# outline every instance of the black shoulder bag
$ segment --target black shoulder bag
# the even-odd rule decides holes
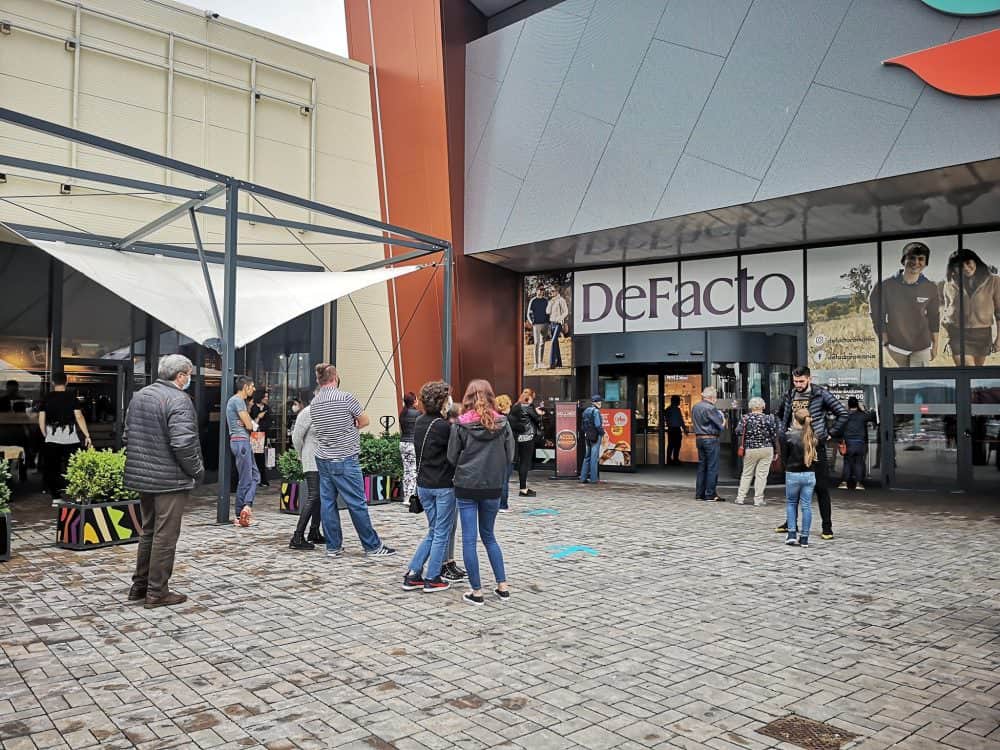
[[[442,418],[439,417],[434,419],[428,427],[422,442],[420,453],[417,457],[417,475],[419,475],[420,464],[426,445],[427,439],[434,424]],[[419,514],[423,512],[423,507],[419,499],[419,496],[415,494],[410,498],[408,509],[410,513]]]

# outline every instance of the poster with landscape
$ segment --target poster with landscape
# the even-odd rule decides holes
[[[875,243],[812,249],[807,254],[807,311],[809,366],[816,370],[868,369],[878,367],[878,343],[871,320],[869,301],[877,273],[877,247]]]

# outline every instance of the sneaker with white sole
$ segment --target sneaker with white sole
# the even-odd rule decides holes
[[[484,597],[474,595],[471,591],[463,594],[463,600],[469,604],[476,606],[484,606]]]
[[[494,594],[499,600],[504,602],[509,601],[510,597],[510,590],[502,590],[498,588],[494,588]]]
[[[330,558],[338,558],[342,556],[342,549],[327,549],[326,556]]]
[[[383,558],[392,556],[396,554],[396,550],[382,543],[381,547],[373,551],[366,551],[365,556],[372,559]]]
[[[799,542],[797,536],[793,532],[789,532],[784,544],[788,546],[798,546]]]
[[[762,507],[766,506],[766,500],[762,498],[760,499],[755,499],[754,504],[757,507]]]
[[[734,504],[742,505],[745,503],[744,499],[738,497],[734,500]]]

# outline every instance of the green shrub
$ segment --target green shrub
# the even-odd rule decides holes
[[[138,498],[138,494],[124,487],[125,452],[107,449],[102,451],[88,450],[78,451],[71,456],[66,474],[67,484],[65,494],[68,500],[79,503],[131,501]]]
[[[402,459],[399,451],[400,433],[382,437],[367,433],[361,433],[361,446],[359,460],[363,473],[368,475],[387,476],[401,480],[403,473]]]
[[[9,511],[9,502],[11,494],[9,483],[11,476],[9,470],[9,463],[0,456],[0,513],[4,513]]]
[[[303,482],[305,478],[304,470],[299,456],[294,449],[289,449],[280,455],[277,461],[277,468],[279,473],[285,482]]]

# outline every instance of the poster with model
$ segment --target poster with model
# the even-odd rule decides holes
[[[877,369],[879,342],[872,325],[870,299],[877,274],[877,245],[873,243],[812,249],[807,253],[807,311],[809,366],[817,370]]]
[[[523,366],[524,377],[541,376],[571,376],[573,371],[571,330],[573,278],[570,272],[554,272],[524,277]]]
[[[947,367],[955,364],[955,356],[960,354],[958,340],[952,341],[949,329],[955,334],[957,327],[944,325],[942,294],[946,279],[949,256],[958,248],[956,235],[882,242],[882,280],[875,285],[869,300],[873,330],[881,343],[883,368]]]
[[[955,365],[973,366],[1000,365],[1000,277],[997,272],[1000,261],[1000,231],[963,235],[962,246],[949,256],[945,278],[941,287],[942,325],[952,342],[958,341],[960,328],[963,339],[963,352],[959,354],[957,344],[952,345],[952,360]]]

